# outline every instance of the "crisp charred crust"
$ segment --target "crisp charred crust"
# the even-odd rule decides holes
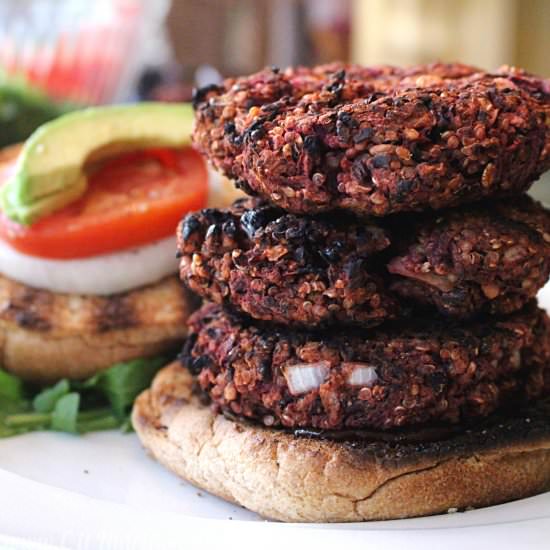
[[[550,358],[550,325],[546,314],[531,304],[527,310],[504,319],[493,319],[461,326],[439,321],[431,322],[415,319],[414,324],[401,324],[381,330],[307,333],[254,325],[222,310],[218,305],[206,305],[190,318],[191,338],[182,355],[184,364],[195,374],[217,408],[243,417],[254,418],[269,426],[312,427],[327,429],[358,428],[386,429],[424,423],[434,420],[456,424],[470,418],[486,416],[512,400],[530,399],[550,389],[547,365]],[[318,365],[324,370],[321,385],[308,390],[296,389],[296,381],[292,381],[292,367],[300,368],[305,365]],[[358,368],[370,368],[376,375],[370,381],[353,384],[351,375]]]
[[[409,441],[400,439],[400,435],[395,436],[396,441],[388,440],[383,442],[363,440],[350,441],[346,442],[358,455],[380,460],[394,461],[400,465],[420,463],[427,458],[446,458],[456,455],[503,449],[510,445],[517,445],[547,440],[550,430],[550,399],[544,398],[520,405],[513,410],[509,409],[497,412],[483,420],[457,431],[449,436],[436,439]],[[413,435],[412,430],[408,435]]]
[[[390,244],[384,229],[341,215],[311,218],[289,214],[258,199],[242,199],[226,210],[205,210],[187,215],[178,228],[178,250],[181,257],[180,270],[181,278],[191,289],[209,300],[229,305],[258,319],[310,327],[334,322],[372,326],[396,315],[397,302],[386,293],[379,273],[382,266],[376,255]]]
[[[527,195],[511,200],[494,202],[490,204],[471,206],[434,215],[405,219],[397,218],[390,223],[394,228],[392,239],[402,251],[388,263],[388,270],[397,276],[390,288],[399,295],[416,303],[434,305],[443,313],[459,317],[465,317],[482,312],[493,314],[504,314],[518,310],[536,295],[550,275],[550,213]]]
[[[345,208],[359,213],[382,216],[395,212],[444,208],[491,197],[522,193],[550,164],[550,131],[546,118],[550,110],[550,92],[548,82],[514,69],[505,68],[494,75],[461,65],[426,65],[407,69],[331,64],[310,69],[300,68],[283,71],[265,70],[251,76],[228,80],[222,85],[198,95],[194,144],[224,173],[237,181],[246,192],[255,192],[292,213],[309,213]]]

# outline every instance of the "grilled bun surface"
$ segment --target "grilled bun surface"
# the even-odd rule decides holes
[[[105,297],[62,294],[31,288],[0,275],[0,363],[3,368],[24,379],[41,383],[47,383],[63,378],[78,379],[87,377],[120,361],[152,356],[177,349],[186,334],[186,321],[196,302],[181,285],[176,276],[167,277],[158,283],[129,292]]]

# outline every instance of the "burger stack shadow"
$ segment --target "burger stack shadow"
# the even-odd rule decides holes
[[[508,66],[491,75],[461,64],[421,66],[405,69],[334,64],[310,69],[268,70],[196,91],[194,144],[213,164],[248,195],[224,210],[207,209],[187,215],[178,228],[181,280],[206,301],[190,320],[190,334],[181,362],[192,373],[213,414],[267,437],[308,448],[287,498],[265,493],[255,471],[258,495],[231,497],[249,507],[274,518],[298,521],[348,521],[404,517],[496,504],[550,489],[550,419],[547,395],[550,391],[550,324],[546,312],[539,308],[535,297],[550,275],[550,213],[525,192],[550,165],[549,82]],[[361,475],[352,480],[353,471],[380,477],[374,497],[361,491]],[[315,478],[317,456],[329,453],[340,458],[325,461],[323,475]],[[306,487],[310,471],[317,488]],[[241,485],[248,484],[241,467]]]

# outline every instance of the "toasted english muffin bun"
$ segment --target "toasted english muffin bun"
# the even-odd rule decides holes
[[[151,387],[139,396],[133,409],[133,424],[145,448],[160,463],[191,483],[229,501],[239,504],[268,518],[296,522],[346,522],[391,519],[442,513],[454,508],[481,507],[530,496],[550,489],[550,403],[540,403],[514,416],[439,441],[399,443],[382,441],[350,443],[303,437],[254,425],[235,422],[214,414],[193,395],[191,375],[176,362],[158,372]]]

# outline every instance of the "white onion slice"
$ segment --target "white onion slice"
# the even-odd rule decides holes
[[[352,370],[348,376],[347,383],[353,386],[367,386],[371,385],[379,379],[376,370],[376,368],[365,363],[343,363],[342,367],[349,366]]]
[[[175,257],[176,249],[176,236],[171,236],[156,242],[135,248],[109,254],[79,259],[61,260],[36,257],[19,252],[0,239],[0,272],[10,278],[33,287],[49,290],[54,292],[96,295],[108,295],[122,292],[156,282],[166,276],[177,272],[178,263]]]
[[[448,292],[452,291],[457,281],[457,276],[451,273],[447,275],[438,275],[432,272],[425,273],[412,271],[408,269],[402,257],[398,257],[393,259],[388,263],[387,268],[390,273],[400,275],[406,278],[410,278],[414,280],[418,280],[426,284],[434,287],[438,289],[442,292]]]
[[[284,369],[284,375],[287,381],[290,392],[294,395],[302,394],[318,388],[324,381],[329,371],[330,365],[329,361],[320,361],[316,363],[300,363],[289,366]]]
[[[510,359],[510,363],[514,368],[518,368],[521,366],[522,360],[521,354],[520,350],[514,350],[511,354]]]

